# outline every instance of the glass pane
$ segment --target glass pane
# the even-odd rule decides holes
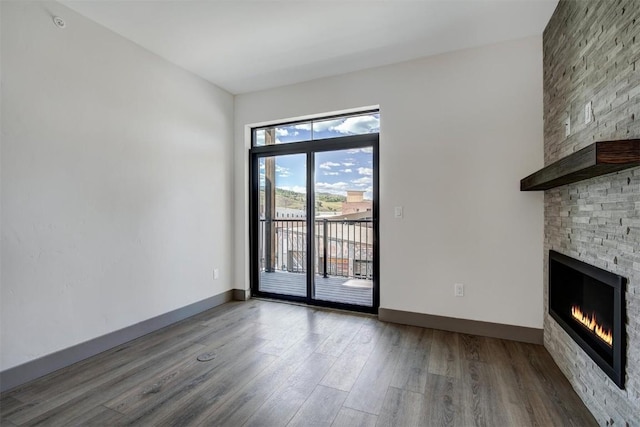
[[[373,156],[371,147],[366,148],[315,153],[315,194],[316,214],[315,218],[314,299],[368,306],[373,305],[373,262],[374,250],[372,213],[373,207]]]
[[[312,126],[310,122],[285,125],[266,128],[254,129],[254,145],[259,146],[308,141],[312,139]]]
[[[340,137],[373,133],[378,133],[380,128],[380,116],[378,112],[373,113],[359,114],[327,119],[322,119],[285,125],[279,125],[268,127],[254,129],[254,133],[253,146],[260,146],[316,140]]]
[[[306,155],[302,154],[263,157],[259,161],[260,192],[259,197],[258,252],[259,262],[259,291],[298,296],[307,296],[306,275],[307,250],[306,209],[307,198],[306,191]]]
[[[380,128],[379,123],[379,113],[372,113],[368,114],[337,118],[326,120],[313,122],[313,138],[314,140],[373,133],[378,133]]]

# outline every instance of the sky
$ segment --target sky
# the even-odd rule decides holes
[[[373,167],[372,147],[353,149],[316,153],[315,164],[315,188],[317,192],[345,195],[347,190],[365,190],[365,199],[372,199],[373,183],[372,177]],[[286,143],[321,139],[344,136],[379,132],[379,113],[308,123],[300,123],[276,128],[276,143]],[[306,194],[306,167],[305,154],[295,154],[276,157],[276,187]],[[256,140],[257,145],[264,145],[264,132],[257,131]],[[261,187],[264,183],[264,159],[260,163],[260,169]]]

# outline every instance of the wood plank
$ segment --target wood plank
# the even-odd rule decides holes
[[[346,392],[318,385],[291,421],[287,426],[291,427],[322,426],[330,426],[340,410],[347,396]]]
[[[187,358],[177,357],[163,365],[164,369],[154,375],[147,375],[145,381],[139,381],[136,385],[106,401],[104,405],[124,414],[128,414],[151,402],[163,399],[166,394],[170,394],[183,383],[198,375],[208,375],[212,370],[228,366],[238,355],[254,351],[263,345],[264,341],[247,332],[251,329],[251,325],[245,325],[239,329],[244,333],[240,336],[231,335],[230,340],[219,340],[216,345],[201,348],[193,357]],[[198,361],[195,356],[202,353],[212,353],[216,355],[215,359],[205,362]]]
[[[541,402],[554,397],[556,388],[563,389],[560,394],[567,394],[567,399],[571,400],[570,395],[575,395],[568,382],[564,384],[558,381],[565,378],[558,378],[553,390],[549,389],[545,379],[536,374],[529,359],[530,355],[538,352],[543,347],[535,345],[503,340],[488,340],[488,346],[490,350],[495,377],[500,379],[497,386],[505,405],[509,407],[507,411],[507,417],[512,421],[528,419],[531,425],[552,425],[556,419],[565,419],[564,402],[557,405],[546,405]],[[583,425],[593,425],[594,420],[585,420]],[[571,406],[580,404],[574,400]]]
[[[17,399],[11,395],[7,394],[2,396],[0,400],[0,419],[5,419],[15,413],[30,405],[21,401]]]
[[[269,366],[241,387],[237,388],[235,393],[227,400],[212,401],[206,411],[194,419],[195,424],[236,425],[241,424],[247,419],[277,390],[289,381],[290,377],[295,374],[301,365],[305,363],[319,345],[326,337],[315,334],[301,339],[290,349],[279,357]]]
[[[332,424],[332,427],[372,427],[376,426],[377,420],[377,415],[370,414],[352,409],[343,407]]]
[[[334,388],[345,391],[350,391],[358,378],[362,369],[376,346],[379,338],[386,326],[385,324],[377,321],[365,321],[354,338],[337,360],[323,379],[320,384],[325,386]]]
[[[413,349],[409,348],[402,348],[398,363],[392,378],[390,385],[399,389],[421,393],[425,393],[428,374],[428,368],[430,357],[428,347],[422,349],[418,348]]]
[[[603,141],[596,142],[553,163],[521,180],[521,191],[530,191],[545,190],[614,172],[640,166],[640,139],[629,139],[627,140]]]
[[[0,427],[16,427],[16,424],[15,424],[8,420],[3,418],[4,419],[0,419]]]
[[[462,363],[462,382],[463,386],[462,397],[462,411],[465,424],[472,424],[478,426],[493,426],[508,425],[508,419],[503,401],[498,396],[494,382],[495,378],[494,373],[489,364],[471,360],[467,360]]]
[[[421,418],[426,426],[447,426],[466,425],[463,421],[463,412],[461,406],[462,380],[448,376],[429,374],[427,378],[427,382],[426,391],[422,408],[423,410]]]
[[[490,353],[486,343],[488,338],[465,334],[460,334],[460,348],[463,359],[470,360],[488,362],[491,360]]]
[[[74,419],[83,419],[88,409],[92,409],[106,401],[115,397],[135,386],[148,377],[159,371],[164,366],[155,359],[131,372],[127,372],[116,375],[109,381],[101,385],[62,403],[51,407],[50,404],[40,406],[39,409],[52,407],[51,409],[28,421],[29,425],[35,426],[40,425],[70,425]],[[169,357],[177,359],[186,358],[194,361],[197,354],[203,350],[202,346],[192,345],[177,352]]]
[[[423,413],[422,407],[424,400],[423,394],[400,389],[393,387],[389,387],[379,416],[377,426],[387,426],[391,427],[400,426],[417,426],[426,425],[422,419]]]
[[[544,347],[531,345],[526,350],[524,353],[529,369],[531,369],[537,380],[535,383],[537,387],[546,397],[546,401],[553,404],[551,405],[562,414],[562,418],[569,424],[580,426],[594,426],[598,423],[590,412],[582,410],[584,405],[569,383]]]
[[[290,326],[286,323],[291,321],[293,315],[305,316],[305,312],[301,310],[305,308],[290,304],[283,303],[281,304],[266,304],[259,305],[257,309],[252,312],[253,323],[280,328]]]
[[[99,363],[93,367],[94,371],[99,373],[92,378],[85,378],[86,370],[82,368],[80,378],[74,374],[73,367],[70,367],[70,379],[76,382],[76,386],[70,389],[65,382],[51,383],[52,379],[48,378],[42,381],[54,390],[57,394],[47,391],[43,392],[32,401],[33,405],[15,412],[7,418],[17,424],[22,424],[39,419],[58,416],[58,411],[66,412],[64,408],[77,406],[74,402],[88,398],[94,390],[101,390],[128,378],[136,373],[142,372],[146,376],[145,369],[157,367],[157,361],[170,354],[192,354],[202,350],[201,346],[195,345],[187,341],[181,340],[175,342],[173,347],[169,347],[165,350],[150,357],[137,356],[133,358],[122,358],[117,352],[113,358],[118,363]],[[104,365],[112,368],[106,371]]]
[[[428,373],[459,378],[460,378],[460,362],[459,339],[459,334],[451,332],[442,331],[438,330],[434,330],[432,335],[431,356],[429,359]]]
[[[490,355],[489,364],[493,371],[493,376],[500,380],[495,382],[496,392],[506,412],[507,422],[511,425],[552,425],[552,419],[546,417],[542,424],[537,423],[529,397],[530,393],[527,388],[532,386],[533,378],[525,379],[526,373],[519,369],[521,355],[514,342],[494,339],[486,339],[487,350]]]
[[[353,340],[363,326],[363,319],[358,317],[350,316],[343,316],[340,323],[328,337],[319,347],[316,352],[336,357],[339,357]]]
[[[401,351],[400,347],[384,345],[378,345],[369,357],[358,378],[352,388],[344,405],[346,407],[378,415],[386,395],[387,389],[392,379],[399,357]]]
[[[113,370],[126,368],[136,363],[143,363],[147,354],[155,354],[168,349],[177,344],[183,345],[184,334],[193,335],[196,328],[202,334],[206,333],[206,328],[200,326],[198,322],[190,321],[177,324],[172,330],[176,334],[171,338],[161,333],[153,333],[146,336],[119,346],[112,350],[68,367],[60,370],[13,390],[12,395],[22,401],[36,403],[59,395],[68,391],[67,383],[84,384],[91,388],[98,381],[107,380]],[[100,374],[96,376],[96,365],[100,365]]]
[[[222,425],[241,425],[244,420],[249,418],[247,422],[242,425],[246,426],[286,425],[302,406],[335,361],[335,357],[317,353],[313,353],[275,393],[261,406],[257,410],[247,411],[247,416],[238,416],[239,411],[234,411],[231,418],[225,419]],[[253,387],[253,382],[248,386]]]
[[[59,425],[74,426],[111,426],[120,425],[122,417],[122,415],[118,412],[103,406],[96,406],[90,410],[71,420],[67,423]]]
[[[261,327],[259,335],[263,337],[269,337],[263,346],[258,351],[264,353],[278,356],[284,353],[292,347],[296,343],[305,337],[308,334],[302,330],[287,328],[276,329],[272,327],[270,328]]]
[[[124,424],[151,425],[167,424],[182,425],[195,424],[194,420],[206,412],[212,405],[227,399],[264,369],[275,361],[275,356],[250,351],[245,355],[215,368],[207,369],[186,378],[164,393],[155,395],[151,401],[142,402],[139,408],[123,418]]]

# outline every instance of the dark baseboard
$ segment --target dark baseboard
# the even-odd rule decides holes
[[[0,372],[0,392],[6,391],[32,380],[73,364],[147,334],[232,300],[234,296],[234,289],[225,292],[158,316],[76,345],[25,363],[21,365]]]
[[[249,300],[251,296],[250,291],[251,290],[237,289],[233,289],[233,300],[238,301],[245,301]]]
[[[433,315],[380,308],[378,318],[383,321],[462,333],[510,340],[538,344],[543,344],[543,329],[539,329],[519,326],[455,318]]]

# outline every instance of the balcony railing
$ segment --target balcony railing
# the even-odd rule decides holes
[[[317,219],[314,222],[314,250],[315,254],[314,273],[324,277],[335,276],[350,278],[373,279],[373,225],[370,219],[347,220]],[[306,273],[307,241],[307,220],[269,220],[261,219],[259,225],[259,245],[260,271],[268,272],[279,271],[285,271],[297,273]]]

